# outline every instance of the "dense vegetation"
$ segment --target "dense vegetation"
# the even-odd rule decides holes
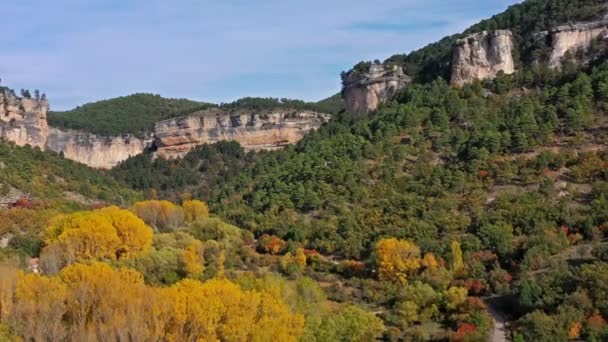
[[[151,160],[149,156],[136,156],[113,171],[116,176],[149,195],[178,198],[185,193],[210,200],[217,212],[229,221],[253,232],[262,241],[272,236],[356,263],[360,261],[363,270],[376,266],[376,242],[387,236],[413,241],[421,256],[431,253],[439,260],[454,261],[453,241],[458,242],[465,260],[462,267],[451,266],[447,283],[466,285],[469,294],[504,293],[525,297],[524,282],[512,282],[513,277],[523,278],[571,256],[572,250],[592,248],[592,242],[603,240],[606,217],[607,154],[601,151],[607,142],[605,109],[607,101],[608,64],[582,69],[567,62],[562,73],[539,66],[508,76],[455,89],[441,80],[408,88],[399,100],[362,119],[343,113],[293,147],[281,152],[246,154],[233,142],[200,147],[180,161]],[[398,327],[399,295],[384,293],[383,304],[392,310],[383,319]],[[521,315],[550,307],[522,305],[508,309],[513,315]],[[445,316],[423,316],[412,323],[426,328],[429,320],[441,323]],[[592,316],[579,312],[580,335],[588,328],[583,320]],[[429,283],[428,275],[407,271],[416,280]],[[521,330],[523,335],[531,333],[524,323],[532,316],[523,316]],[[378,300],[361,297],[361,301],[377,306]],[[435,291],[447,291],[442,287],[434,287]],[[561,317],[549,316],[557,322]]]
[[[20,147],[8,142],[0,142],[0,195],[4,198],[11,198],[20,194],[26,198],[34,198],[48,206],[59,206],[98,201],[126,205],[141,197],[138,193],[127,188],[118,182],[106,172],[92,169],[81,164],[66,159],[58,154],[50,152],[43,152],[36,148],[27,147]],[[6,206],[12,203],[1,203]]]
[[[171,99],[163,98],[158,95],[148,94],[135,94],[128,96],[86,104],[69,111],[61,112],[50,112],[48,119],[50,125],[61,128],[82,130],[106,136],[115,136],[125,134],[133,134],[141,138],[151,132],[155,123],[162,120],[185,115],[200,110],[210,108],[210,104],[183,99]]]

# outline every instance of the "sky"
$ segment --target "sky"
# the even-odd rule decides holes
[[[154,93],[167,97],[186,98],[217,103],[228,102],[245,96],[282,97],[318,101],[340,91],[340,73],[362,60],[385,59],[396,53],[405,53],[457,32],[518,2],[513,0],[183,0],[21,0],[3,2],[0,24],[0,76],[3,85],[16,89],[38,89],[48,95],[53,110],[66,110],[85,103],[139,92]]]

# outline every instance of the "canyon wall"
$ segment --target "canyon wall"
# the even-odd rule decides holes
[[[498,30],[494,31],[485,31],[470,35],[462,39],[457,40],[453,49],[452,62],[451,83],[460,86],[478,79],[482,80],[494,78],[500,72],[511,75],[515,70],[515,65],[512,52],[513,46],[512,32],[507,30]]]
[[[549,36],[551,47],[551,51],[548,62],[551,67],[561,67],[563,59],[567,53],[575,54],[578,52],[584,52],[588,50],[594,40],[600,38],[608,38],[608,21],[596,21],[598,22],[581,23],[569,25],[559,26],[548,32],[540,32],[537,37]],[[584,60],[579,60],[579,62],[588,62]]]
[[[268,150],[277,149],[300,140],[307,133],[318,128],[329,119],[329,115],[305,110],[281,110],[255,111],[211,109],[185,117],[159,122],[148,138],[142,139],[129,135],[114,137],[99,136],[91,133],[72,130],[62,130],[47,126],[48,101],[44,99],[19,98],[11,90],[3,89],[0,93],[0,138],[11,141],[20,146],[28,145],[42,149],[62,153],[64,157],[96,168],[109,169],[130,157],[140,154],[150,147],[154,147],[156,155],[168,158],[181,157],[193,148],[201,144],[229,140],[237,141],[247,150]]]
[[[109,137],[99,136],[86,132],[82,132],[70,130],[65,131],[50,127],[46,143],[46,148],[53,151],[63,154],[65,158],[73,160],[95,168],[109,169],[132,156],[142,153],[151,143],[152,139],[139,139],[129,135],[118,137]]]
[[[238,141],[247,150],[271,150],[280,148],[285,145],[294,143],[303,138],[305,134],[318,128],[329,119],[329,115],[310,111],[274,110],[253,112],[244,110],[232,111],[227,111],[220,109],[213,109],[185,117],[167,120],[157,123],[154,130],[155,139],[154,144],[157,155],[167,158],[175,158],[183,156],[198,145],[226,140]]]
[[[389,100],[396,95],[399,91],[407,86],[411,82],[411,78],[406,75],[402,67],[396,65],[390,66],[374,63],[365,71],[354,69],[342,75],[343,90],[342,94],[346,104],[347,111],[354,113],[368,113],[377,109],[379,105]]]

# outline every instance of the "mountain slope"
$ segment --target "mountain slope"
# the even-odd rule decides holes
[[[27,147],[19,147],[7,142],[0,142],[0,178],[2,197],[1,204],[5,206],[23,197],[52,206],[75,205],[80,206],[98,202],[126,205],[140,198],[140,194],[127,188],[119,183],[106,173],[63,158],[58,154],[51,152],[42,152],[38,149]]]

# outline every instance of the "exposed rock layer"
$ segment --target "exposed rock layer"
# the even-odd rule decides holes
[[[55,152],[62,153],[66,158],[71,159],[95,168],[110,168],[127,159],[132,156],[142,153],[150,143],[151,139],[144,140],[127,135],[120,137],[107,137],[99,136],[89,133],[70,130],[64,131],[54,128],[50,128],[46,143],[46,148]]]
[[[342,75],[343,90],[342,94],[345,101],[347,110],[354,113],[367,113],[377,109],[381,103],[388,101],[411,82],[411,78],[406,75],[402,67],[394,65],[392,66],[385,66],[381,64],[372,64],[367,73],[354,69]]]
[[[567,53],[571,53],[575,54],[576,52],[585,51],[591,46],[593,40],[600,38],[608,38],[608,21],[596,21],[598,22],[581,23],[569,25],[559,26],[548,32],[541,32],[540,35],[548,35],[551,41],[551,52],[548,63],[552,67],[561,67],[563,59]]]
[[[168,158],[181,157],[198,145],[226,140],[238,141],[247,150],[272,150],[299,141],[307,133],[318,128],[324,122],[328,120],[329,116],[325,114],[309,111],[297,111],[275,110],[263,112],[249,112],[245,111],[229,112],[221,110],[210,110],[186,117],[168,120],[157,123],[155,127],[155,139],[154,143],[157,155]]]
[[[471,35],[457,41],[453,49],[451,83],[457,85],[462,85],[478,79],[488,79],[493,78],[500,72],[507,74],[512,74],[515,70],[515,65],[512,53],[513,47],[512,31],[504,30],[497,30],[495,31],[485,31]]]
[[[276,149],[299,140],[307,133],[317,128],[328,119],[328,115],[309,111],[276,110],[265,112],[225,111],[217,109],[203,112],[186,117],[159,122],[148,139],[141,139],[128,135],[117,137],[106,137],[84,132],[48,127],[46,117],[48,109],[48,101],[25,98],[19,98],[9,91],[2,91],[0,95],[0,138],[11,141],[21,146],[27,145],[61,153],[68,158],[96,168],[111,168],[130,157],[137,155],[154,144],[157,150],[157,155],[169,158],[181,157],[197,145],[225,140],[239,141],[246,150]]]

